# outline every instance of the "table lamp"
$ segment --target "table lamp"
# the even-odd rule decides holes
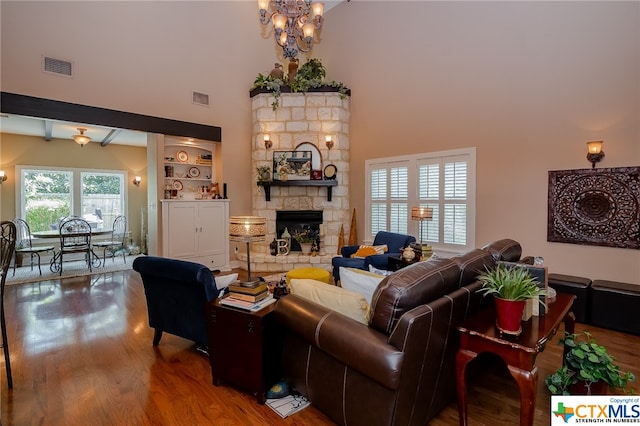
[[[420,226],[419,233],[419,240],[420,250],[422,251],[423,244],[422,243],[422,222],[425,220],[431,221],[433,217],[433,209],[428,207],[412,207],[411,212],[411,219],[420,221],[419,228]]]
[[[247,287],[254,287],[258,285],[260,281],[258,280],[252,280],[251,274],[250,247],[250,242],[261,242],[266,240],[265,236],[266,232],[266,219],[262,217],[252,216],[230,216],[230,227],[229,229],[230,241],[239,242],[246,242],[247,250],[247,263],[248,277],[246,282],[240,282],[241,285]]]

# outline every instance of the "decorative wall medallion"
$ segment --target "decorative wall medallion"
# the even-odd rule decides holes
[[[640,249],[640,167],[624,167],[620,168],[586,169],[549,172],[547,241],[626,248]]]

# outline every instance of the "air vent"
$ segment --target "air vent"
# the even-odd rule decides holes
[[[53,58],[47,57],[45,56],[43,59],[43,71],[60,75],[71,77],[72,75],[72,62]]]
[[[196,104],[207,106],[209,106],[209,95],[202,93],[197,92],[193,92],[192,102]]]

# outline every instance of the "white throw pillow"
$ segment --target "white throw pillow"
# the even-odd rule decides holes
[[[334,311],[338,312],[363,324],[368,324],[369,306],[364,297],[360,294],[335,286],[319,281],[311,279],[290,279],[291,293],[323,306]]]
[[[385,277],[384,275],[375,274],[373,273],[355,268],[340,267],[339,271],[341,288],[356,292],[364,296],[368,304],[371,304],[372,297],[378,285]]]
[[[237,281],[238,276],[237,272],[233,274],[217,276],[214,277],[217,289],[221,290],[227,287],[231,284]]]
[[[373,273],[374,274],[386,276],[390,275],[394,273],[394,271],[384,270],[379,269],[370,264],[369,267],[369,272]]]

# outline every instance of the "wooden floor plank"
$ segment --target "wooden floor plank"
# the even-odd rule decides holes
[[[153,330],[149,328],[143,288],[137,272],[126,271],[7,287],[5,303],[14,383],[14,390],[7,390],[3,359],[1,377],[1,419],[3,425],[327,425],[334,424],[313,406],[283,421],[266,406],[257,405],[254,397],[229,386],[212,386],[209,360],[194,349],[194,343],[165,333],[158,348],[152,347]],[[470,364],[469,383],[469,416],[471,425],[517,424],[519,408],[518,390],[503,364],[489,356]],[[600,343],[610,348],[623,368],[640,375],[635,356],[640,350],[640,337],[579,325],[576,331],[591,330]],[[539,375],[535,425],[549,424],[549,394],[544,385],[544,377],[559,365],[561,353],[556,337],[538,358]],[[430,424],[435,425],[458,425],[457,405],[453,400]]]

